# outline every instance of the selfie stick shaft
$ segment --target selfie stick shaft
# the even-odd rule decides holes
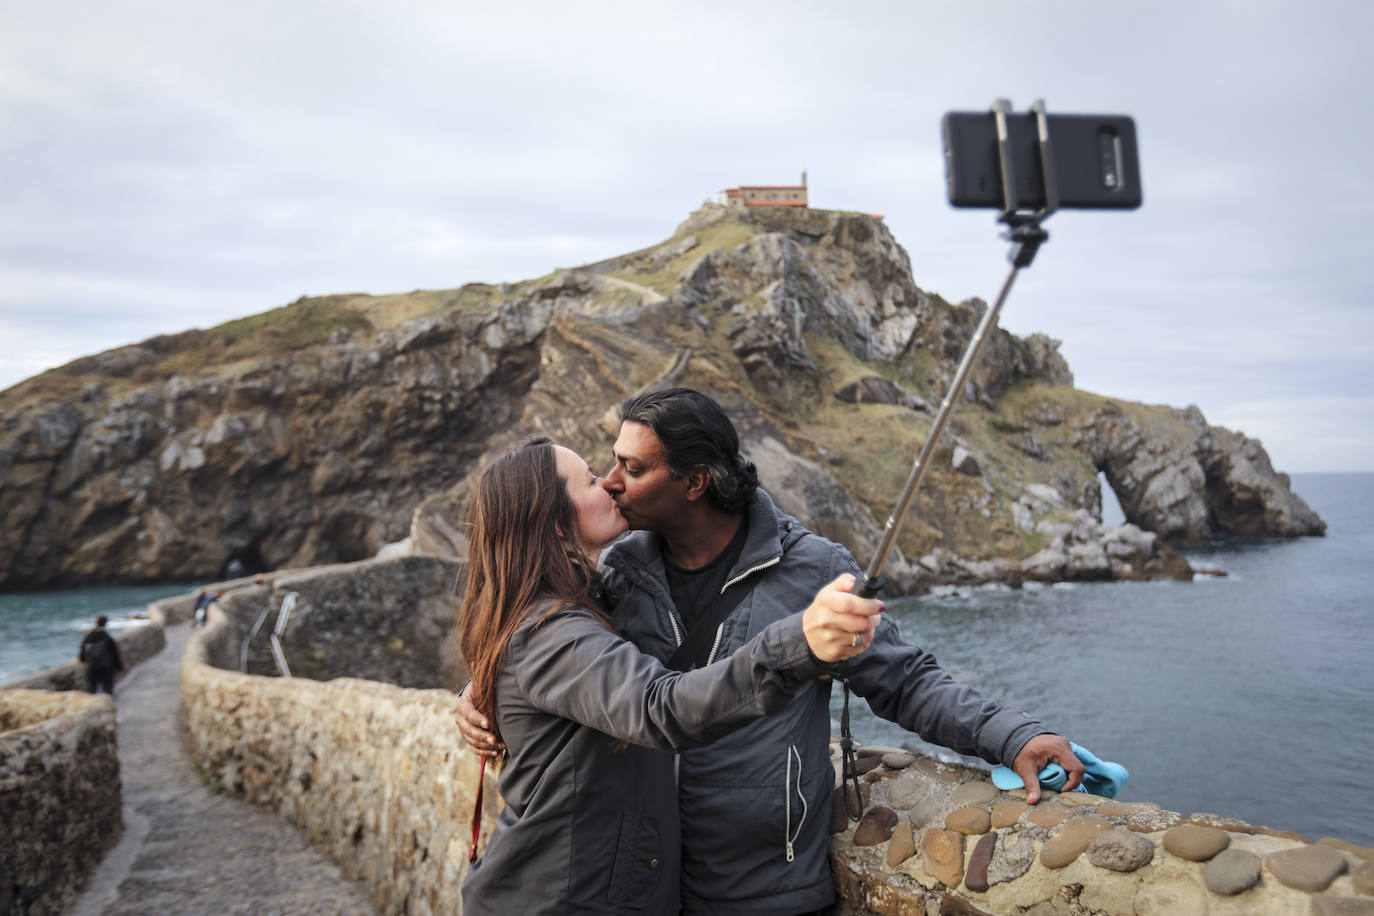
[[[887,520],[882,540],[861,582],[857,583],[853,593],[868,598],[877,594],[882,585],[881,573],[888,555],[898,535],[903,517],[929,465],[932,454],[965,387],[969,375],[997,321],[998,315],[1022,266],[1014,263],[993,305],[985,311],[921,449],[908,476],[903,493]]]
[[[932,454],[965,387],[968,376],[996,322],[1004,302],[1020,270],[1030,265],[1039,247],[1049,236],[1040,223],[1058,208],[1058,195],[1052,148],[1044,102],[1038,99],[1030,108],[1036,117],[1042,184],[1046,204],[1035,213],[1027,213],[1018,205],[1011,142],[1007,119],[1012,105],[1004,99],[994,101],[991,109],[997,127],[998,151],[1005,205],[1000,220],[1011,228],[1004,237],[1014,243],[1008,257],[1013,265],[993,305],[984,313],[909,475],[903,493],[886,523],[882,540],[862,580],[855,583],[853,593],[865,598],[875,597],[884,585],[881,573],[899,531],[902,520],[929,464]]]

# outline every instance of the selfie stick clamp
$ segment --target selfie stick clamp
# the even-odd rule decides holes
[[[986,309],[957,370],[921,450],[913,465],[900,499],[886,523],[883,537],[868,568],[854,586],[852,593],[864,598],[875,597],[884,585],[881,572],[899,531],[901,522],[929,464],[935,448],[964,389],[969,375],[993,327],[1018,273],[1031,264],[1040,246],[1050,237],[1040,224],[1058,209],[1057,183],[1047,117],[1043,100],[1034,101],[1030,109],[1036,116],[1039,150],[1044,192],[1044,206],[1030,213],[1018,205],[1011,142],[1007,118],[1012,109],[1010,101],[998,98],[991,107],[996,123],[998,151],[1004,195],[1004,208],[998,220],[1010,228],[1001,236],[1013,243],[1009,255],[1012,267],[992,307]],[[863,807],[849,722],[849,684],[844,680],[844,703],[841,721],[842,779],[847,815],[856,822],[862,815]]]
[[[1058,193],[1051,139],[1043,100],[1036,100],[1029,108],[1036,118],[1045,205],[1034,213],[1024,213],[1017,203],[1012,149],[1007,118],[1011,110],[1011,103],[1004,99],[997,99],[992,106],[997,128],[999,162],[1003,186],[1005,206],[999,220],[1012,228],[1002,236],[1014,243],[1009,257],[1015,268],[1028,267],[1042,243],[1048,240],[1048,234],[1039,224],[1058,209]]]

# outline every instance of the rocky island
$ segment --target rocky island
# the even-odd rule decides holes
[[[157,337],[75,361],[0,392],[0,588],[215,578],[235,563],[249,572],[365,559],[395,541],[428,553],[457,553],[465,482],[483,461],[528,434],[546,434],[597,461],[608,460],[617,402],[646,387],[680,383],[708,392],[731,412],[764,485],[787,511],[866,560],[985,304],[976,299],[954,304],[918,288],[908,256],[878,218],[805,208],[740,210],[706,204],[660,245],[529,281],[380,296],[349,294],[312,298],[213,328]],[[1227,537],[1276,538],[1323,534],[1325,525],[1273,468],[1259,441],[1207,423],[1198,409],[1138,404],[1079,391],[1055,340],[1037,333],[1023,339],[999,329],[990,340],[908,517],[888,572],[896,590],[917,594],[935,584],[1187,577],[1192,571],[1171,546]],[[1102,526],[1100,472],[1115,492],[1129,523]]]

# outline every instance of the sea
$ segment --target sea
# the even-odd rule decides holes
[[[1232,542],[1187,550],[1192,565],[1226,571],[1226,577],[1198,577],[1192,582],[1103,583],[959,590],[887,603],[904,638],[934,653],[948,673],[1002,703],[1018,706],[1104,759],[1124,764],[1132,775],[1120,799],[1150,801],[1180,813],[1211,812],[1319,838],[1327,835],[1374,847],[1374,592],[1374,474],[1292,474],[1293,488],[1328,522],[1327,536],[1286,541]],[[116,628],[133,625],[151,600],[196,589],[199,582],[155,586],[0,594],[0,684],[75,658],[82,635],[103,612]],[[859,743],[913,746],[951,760],[988,765],[923,743],[917,736],[873,715],[861,698],[852,700],[853,731]],[[841,691],[833,691],[833,730],[838,735]]]
[[[1220,569],[1226,577],[1196,576],[1193,582],[1089,583],[1020,588],[979,588],[887,602],[903,638],[932,652],[946,671],[999,702],[1020,707],[1102,759],[1122,763],[1131,774],[1120,800],[1153,802],[1183,814],[1216,813],[1318,839],[1327,835],[1374,847],[1374,551],[1374,474],[1292,474],[1293,489],[1327,522],[1327,536],[1286,541],[1225,542],[1184,551],[1195,568]],[[851,699],[851,725],[856,742],[916,747],[948,759],[985,767],[989,764],[936,748],[872,713],[860,697]],[[832,692],[833,731],[838,734],[841,690]]]
[[[198,583],[170,583],[133,587],[111,587],[0,593],[0,685],[76,659],[84,636],[94,625],[97,617],[103,614],[109,618],[108,628],[112,633],[144,622],[148,604],[162,598],[185,593],[199,587]]]

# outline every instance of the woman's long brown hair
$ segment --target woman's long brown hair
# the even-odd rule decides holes
[[[508,643],[537,601],[553,599],[549,614],[568,603],[586,607],[611,625],[590,595],[596,573],[591,562],[575,552],[576,515],[566,490],[566,482],[558,475],[553,443],[542,436],[519,446],[490,465],[482,472],[469,501],[468,566],[459,621],[459,644],[472,679],[469,698],[500,736],[495,709],[495,683]]]

